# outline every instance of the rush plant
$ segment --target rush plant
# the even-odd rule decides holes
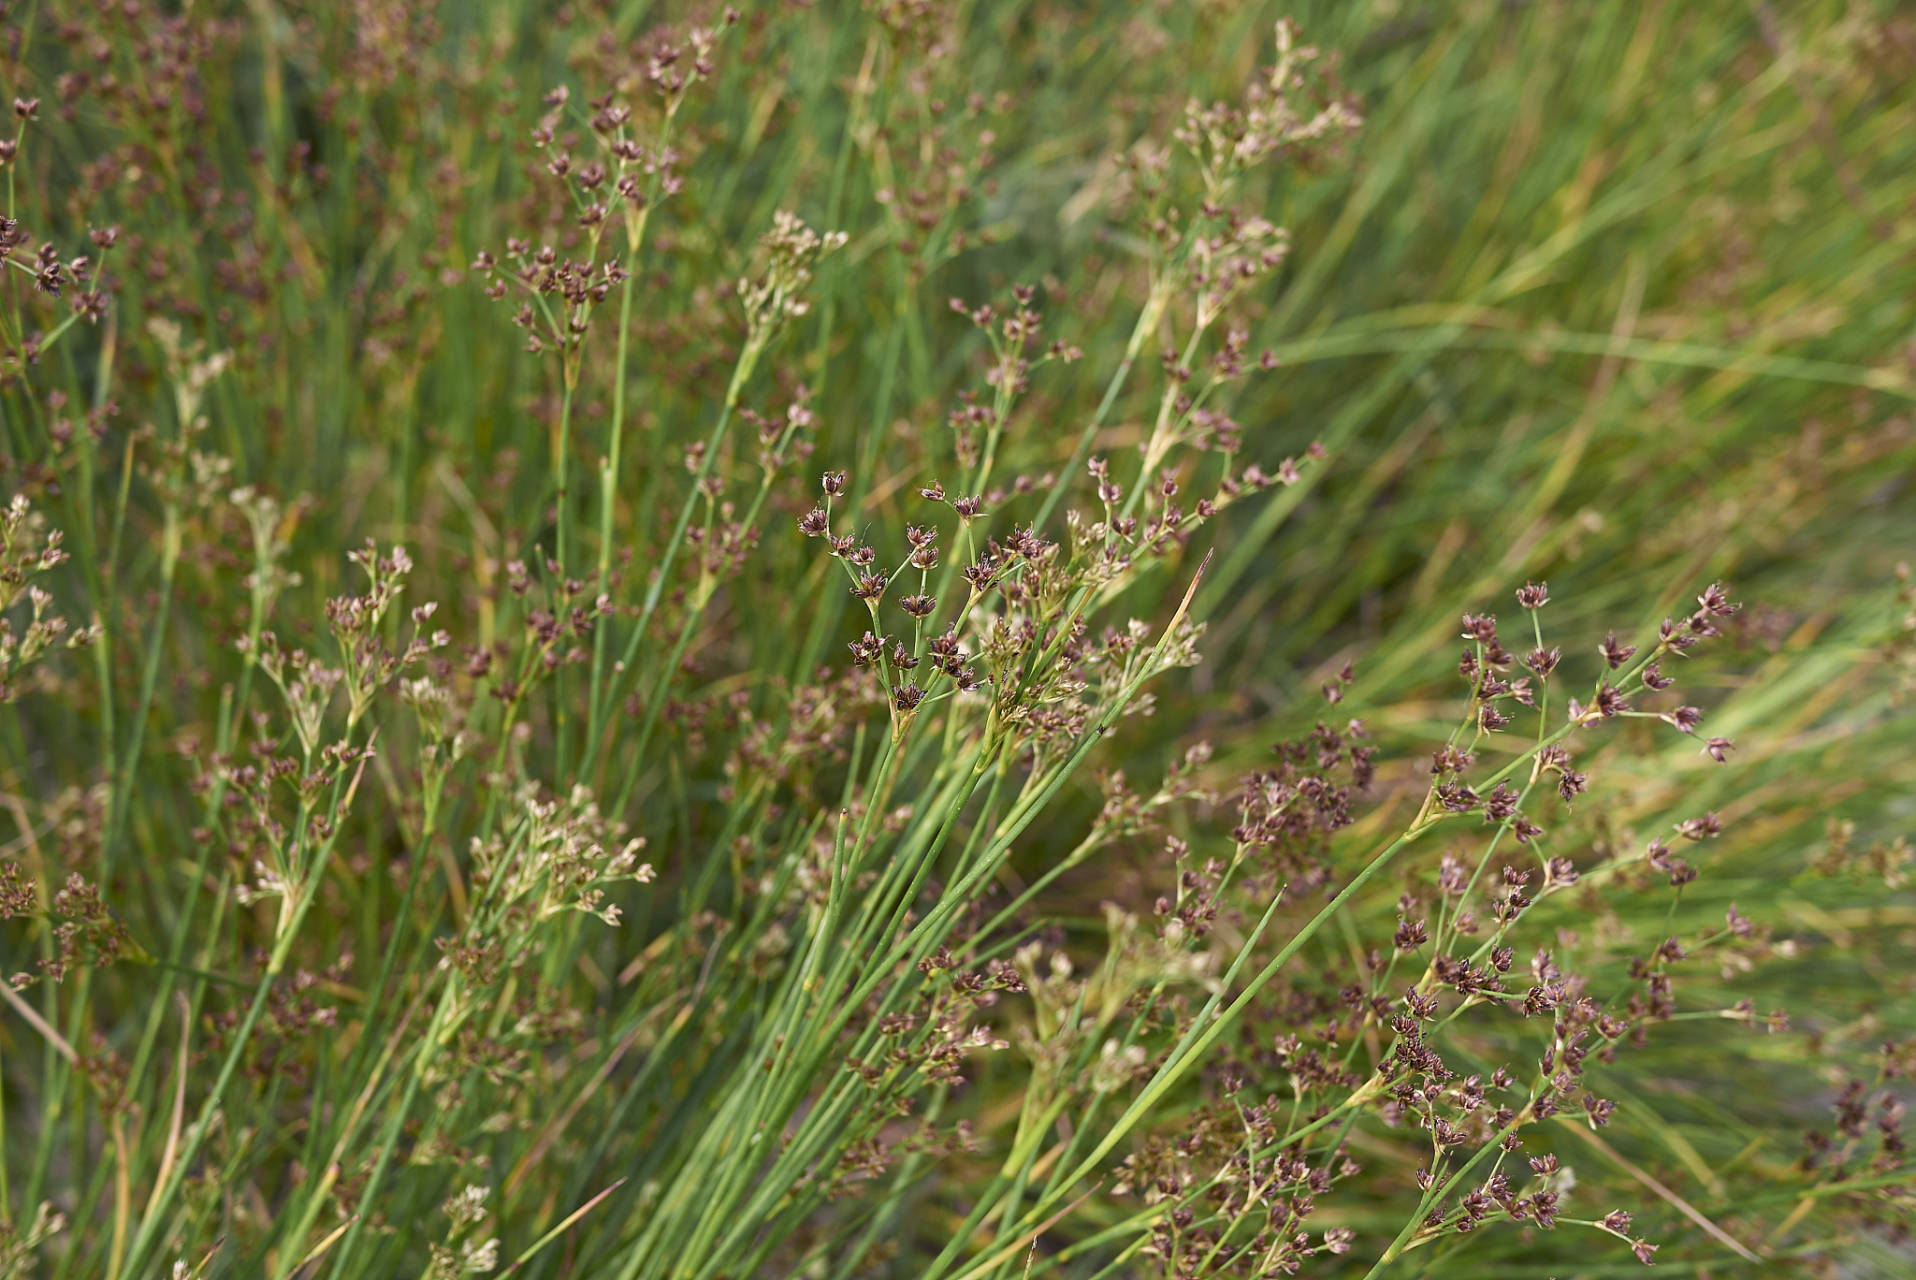
[[[590,1277],[600,1280],[1596,1275],[1674,1263],[1702,1274],[1902,1275],[1915,1173],[1901,1128],[1916,1056],[1910,825],[1916,613],[1905,557],[1912,525],[1916,28],[1890,5],[1051,5],[1012,0],[665,6],[645,2],[72,3],[3,6],[0,267],[0,1277]]]

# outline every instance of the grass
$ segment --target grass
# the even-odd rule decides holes
[[[1902,1275],[1911,1171],[1896,1132],[1912,1040],[1909,714],[1916,337],[1910,23],[1892,4],[1295,5],[1328,94],[1364,119],[1220,179],[1223,200],[1287,230],[1287,249],[1197,335],[1189,239],[1205,191],[1181,154],[1154,200],[1150,145],[1170,146],[1187,98],[1235,100],[1276,55],[1268,4],[745,6],[740,18],[642,3],[303,6],[260,0],[187,9],[15,6],[3,71],[13,96],[40,100],[5,171],[19,238],[3,303],[0,475],[32,512],[7,527],[9,635],[0,726],[0,964],[23,976],[0,1018],[0,1273],[82,1277],[388,1275],[950,1277],[1265,1274],[1592,1276],[1637,1270],[1632,1241],[1698,1274]],[[1743,605],[1695,655],[1661,657],[1705,719],[1695,738],[1641,716],[1570,730],[1563,703],[1609,677],[1659,713],[1677,696],[1638,691],[1658,625],[1719,579]],[[1564,648],[1543,712],[1481,736],[1458,617],[1491,611],[1509,649]],[[1507,775],[1545,836],[1444,810],[1430,753],[1474,743],[1477,796]],[[869,612],[799,519],[814,508],[893,580]],[[1243,329],[1246,372],[1205,392],[1243,441],[1181,432],[1227,330]],[[1508,931],[1511,1003],[1467,999],[1439,958],[1487,960]],[[35,288],[36,272],[86,253],[103,299],[97,320]],[[596,264],[573,288],[523,289],[510,239]],[[965,693],[932,642],[950,622],[985,690]],[[1509,930],[1490,917],[1509,860],[1533,872]],[[1678,889],[1645,851],[1660,834],[1699,875]],[[907,525],[938,529],[936,566],[908,567]],[[1457,1091],[1507,1065],[1513,1088],[1473,1107]],[[1608,633],[1641,650],[1613,676],[1595,650]],[[973,590],[958,574],[991,540],[999,557]],[[1674,827],[1709,811],[1723,834],[1691,844]],[[1030,285],[1033,343],[1003,334]],[[1444,1065],[1374,1071],[1426,1043]],[[1550,602],[1532,616],[1512,592],[1547,579]],[[1273,756],[1327,720],[1340,740]],[[1494,1167],[1512,1191],[1466,1205]],[[1175,500],[1189,537],[1152,536]],[[1437,1003],[1407,1032],[1405,989]],[[1446,857],[1483,879],[1448,893]],[[1101,505],[1087,458],[1123,488]],[[868,627],[889,643],[849,666]]]

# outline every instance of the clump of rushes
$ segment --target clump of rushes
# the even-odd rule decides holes
[[[1487,1257],[1551,1274],[1603,1246],[1619,1261],[1830,1265],[1850,1239],[1900,1239],[1913,1175],[1901,1133],[1916,1036],[1872,951],[1847,990],[1870,1007],[1846,1025],[1776,996],[1810,929],[1838,943],[1907,920],[1908,842],[1811,806],[1782,771],[1857,734],[1905,729],[1910,593],[1796,621],[1690,581],[1733,562],[1680,514],[1651,538],[1683,545],[1683,582],[1645,605],[1589,570],[1606,517],[1554,505],[1573,477],[1620,452],[1577,445],[1508,497],[1525,522],[1507,547],[1474,542],[1471,476],[1437,514],[1399,504],[1408,458],[1455,413],[1435,379],[1399,452],[1364,461],[1360,421],[1397,419],[1395,395],[1325,413],[1288,360],[1401,332],[1298,311],[1357,226],[1323,218],[1324,192],[1393,171],[1348,164],[1381,118],[1293,23],[1219,5],[1081,15],[917,2],[721,8],[638,28],[631,12],[276,4],[163,10],[138,3],[5,11],[0,326],[0,1092],[0,1276],[824,1279],[1473,1274]],[[1842,383],[1837,362],[1708,353],[1682,324],[1632,338],[1642,286],[1598,354],[1606,395],[1625,357]],[[1801,810],[1829,821],[1785,888],[1743,863]],[[1498,309],[1557,270],[1542,256],[1471,321],[1542,344],[1566,332]],[[1437,522],[1418,569],[1347,550],[1398,519]],[[1749,1090],[1787,1078],[1786,1118],[1693,1078],[1715,1072]],[[1283,594],[1328,567],[1380,594],[1356,598]],[[1900,459],[1901,435],[1859,430],[1833,457]],[[1901,774],[1881,760],[1821,787],[1847,798]],[[1335,30],[1352,56],[1408,37]],[[1404,83],[1458,72],[1435,45]],[[1469,561],[1474,585],[1452,608],[1444,574]],[[1619,217],[1587,188],[1560,208]]]

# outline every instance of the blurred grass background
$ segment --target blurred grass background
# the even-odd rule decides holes
[[[775,381],[815,388],[820,465],[852,468],[872,520],[902,526],[911,489],[946,448],[942,415],[978,366],[978,341],[942,299],[998,297],[1009,282],[1041,283],[1053,333],[1085,347],[1080,365],[1044,371],[999,472],[1037,476],[1064,463],[1121,353],[1142,278],[1122,228],[1102,216],[1114,152],[1169,128],[1187,95],[1227,96],[1268,56],[1271,22],[1287,13],[1330,55],[1368,119],[1341,157],[1269,173],[1251,203],[1293,233],[1291,261],[1254,309],[1252,341],[1285,365],[1236,391],[1248,458],[1269,467],[1321,440],[1331,459],[1299,485],[1230,511],[1201,597],[1207,662],[1113,749],[1138,777],[1196,737],[1211,738],[1227,778],[1324,714],[1318,684],[1349,659],[1360,677],[1338,713],[1364,716],[1384,746],[1383,802],[1347,846],[1389,824],[1409,762],[1456,718],[1456,615],[1501,610],[1527,578],[1551,582],[1550,628],[1581,680],[1604,631],[1641,632],[1719,576],[1747,606],[1730,651],[1689,672],[1715,731],[1739,742],[1727,770],[1644,730],[1592,758],[1605,802],[1564,824],[1597,851],[1716,805],[1731,823],[1683,900],[1679,928],[1717,920],[1732,901],[1796,950],[1725,982],[1726,997],[1789,1010],[1797,1034],[1767,1037],[1708,1021],[1679,1023],[1616,1071],[1613,1151],[1714,1218],[1775,1230],[1776,1268],[1794,1255],[1855,1275],[1908,1275],[1908,1248],[1838,1220],[1785,1223],[1795,1197],[1752,1190],[1784,1175],[1848,1069],[1915,1027],[1916,894],[1867,870],[1817,875],[1834,819],[1861,851],[1916,826],[1916,757],[1885,650],[1905,628],[1894,568],[1916,541],[1916,15],[1894,3],[1169,3],[1097,6],[978,0],[955,9],[964,42],[926,65],[932,94],[1002,94],[984,219],[995,239],[920,279],[890,250],[862,128],[919,100],[905,84],[860,85],[874,24],[856,5],[753,6],[683,135],[688,185],[665,209],[649,259],[629,391],[642,428],[625,482],[638,511],[679,490],[679,443],[711,417],[736,336],[712,281],[734,278],[778,207],[853,236],[822,270],[813,318],[777,354]],[[204,122],[170,153],[161,129],[106,178],[88,172],[110,123],[83,109],[33,155],[43,220],[95,187],[144,220],[119,319],[125,408],[159,385],[135,319],[175,313],[241,360],[213,389],[214,434],[243,479],[312,498],[296,529],[294,619],[340,588],[337,549],[369,534],[406,540],[454,613],[472,564],[544,529],[552,392],[464,264],[540,219],[526,131],[553,83],[593,93],[599,31],[627,38],[680,12],[644,2],[556,7],[494,0],[426,7],[259,3],[231,9],[200,67]],[[720,598],[679,697],[705,696],[730,673],[831,661],[852,621],[826,611],[799,645],[780,604],[738,589]],[[1621,1250],[1593,1262],[1586,1240],[1495,1230],[1412,1257],[1441,1275],[1602,1275],[1636,1270]],[[160,692],[151,742],[205,729],[232,624],[194,603],[167,640],[178,682]],[[1664,1258],[1731,1275],[1738,1264],[1617,1163],[1564,1137],[1581,1176],[1672,1226]],[[645,788],[643,823],[698,841],[722,778],[712,767]],[[185,834],[184,762],[145,767],[134,840],[151,851]],[[1552,905],[1606,964],[1597,934],[1654,936],[1670,895],[1650,888],[1593,916]],[[1142,863],[1067,877],[1054,905],[1094,929],[1098,900],[1150,875]],[[770,520],[752,582],[796,581],[812,558],[783,513]],[[1032,830],[1020,865],[1036,868],[1070,845],[1099,800],[1089,782],[1071,810]],[[597,461],[609,395],[601,374],[576,427],[578,477]],[[1150,389],[1138,385],[1096,444],[1115,456],[1139,442]],[[216,600],[231,568],[208,553],[182,569],[188,602]],[[135,505],[129,583],[153,576],[153,514]],[[1132,611],[1159,617],[1196,559],[1140,587]],[[51,103],[56,74],[84,64],[82,39],[27,65]],[[963,1214],[908,1223],[895,1275]],[[13,762],[49,787],[72,771],[33,744]],[[1394,907],[1381,894],[1349,932],[1388,934]],[[1394,1230],[1396,1205],[1382,1201],[1339,1222]],[[101,39],[127,44],[136,19],[106,15]],[[31,482],[34,447],[16,423],[15,461]],[[988,1072],[975,1094],[982,1115],[1002,1081]]]

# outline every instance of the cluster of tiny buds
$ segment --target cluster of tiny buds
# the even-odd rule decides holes
[[[554,345],[563,353],[575,349],[587,329],[592,308],[605,300],[610,289],[629,277],[618,262],[594,263],[600,233],[615,207],[623,209],[629,239],[636,246],[640,215],[654,196],[672,196],[683,188],[683,178],[673,170],[681,157],[662,141],[650,149],[624,134],[633,113],[613,91],[589,100],[591,130],[616,169],[596,159],[577,164],[568,149],[577,137],[559,132],[572,92],[563,84],[543,96],[549,110],[530,131],[534,145],[547,153],[545,171],[564,185],[574,222],[590,236],[586,262],[562,261],[549,245],[534,253],[528,241],[509,238],[506,255],[515,265],[499,279],[500,263],[484,249],[476,255],[471,268],[489,279],[485,293],[496,302],[507,296],[508,279],[532,295],[512,319],[530,332],[526,349],[535,355]],[[645,57],[644,79],[665,98],[668,122],[693,83],[709,78],[715,72],[710,56],[721,29],[694,28],[686,34],[689,52],[661,29]],[[551,295],[561,295],[568,309],[560,315],[535,315],[534,302]],[[728,6],[721,23],[725,29],[737,24],[738,12]],[[603,194],[608,182],[615,199]]]
[[[974,307],[956,296],[949,298],[949,307],[954,313],[965,316],[978,328],[991,332],[995,329],[1010,352],[1022,353],[1031,342],[1039,340],[1042,317],[1031,307],[1036,297],[1036,290],[1030,285],[1015,285],[1012,292],[1018,307],[1002,313],[987,302]],[[1047,346],[1045,356],[1071,363],[1083,358],[1083,350],[1057,339]],[[994,369],[986,378],[994,385],[1000,374]]]
[[[950,504],[963,521],[967,522],[985,513],[987,509],[987,495],[949,498],[940,482],[934,481],[929,485],[920,487],[918,491],[921,497],[933,502]]]
[[[1702,640],[1720,634],[1714,620],[1734,615],[1738,609],[1719,582],[1710,586],[1697,597],[1699,608],[1681,625],[1667,618],[1660,627],[1656,655],[1637,673],[1646,691],[1659,692],[1669,689],[1675,682],[1662,672],[1658,658],[1665,652],[1680,654]],[[1631,712],[1621,689],[1602,680],[1588,708],[1573,699],[1569,705],[1572,722],[1582,723]],[[1484,661],[1489,665],[1504,665],[1507,661],[1496,641],[1494,615],[1465,615],[1465,635],[1489,646]],[[1597,647],[1609,670],[1621,670],[1638,653],[1638,646],[1624,644],[1612,631]],[[1536,646],[1523,660],[1540,680],[1547,680],[1561,659],[1561,649]],[[1694,735],[1703,715],[1698,708],[1686,706],[1654,715],[1684,733]],[[1515,593],[1522,608],[1533,612],[1548,602],[1548,583],[1528,583]],[[1701,751],[1722,764],[1735,745],[1726,737],[1709,737]],[[1464,664],[1467,679],[1474,673],[1475,655],[1466,653]]]
[[[719,31],[696,27],[687,32],[687,40],[690,45],[689,76],[685,64],[685,50],[675,44],[666,35],[661,35],[649,53],[645,73],[648,83],[668,99],[682,94],[691,80],[709,78],[715,71],[710,57]],[[721,13],[722,28],[730,28],[738,23],[740,15],[737,9],[728,5]]]
[[[838,535],[831,533],[831,506],[847,493],[848,477],[844,471],[827,471],[820,478],[825,501],[797,518],[797,527],[804,536],[826,538],[830,555],[847,565],[851,594],[868,606],[875,626],[878,622],[880,605],[895,578],[877,568],[877,550],[852,534]],[[902,643],[870,630],[848,645],[854,667],[885,666],[900,680],[925,660]],[[957,692],[974,692],[983,681],[966,666],[971,655],[961,648],[953,628],[927,642],[931,669],[951,678]],[[935,528],[908,524],[905,537],[910,548],[898,574],[910,567],[924,574],[938,565],[937,532]],[[992,543],[993,551],[962,571],[975,596],[992,584],[1001,567],[1004,549]],[[898,607],[921,628],[937,610],[938,598],[921,588],[897,599]],[[928,693],[915,683],[894,681],[890,692],[896,712],[908,715],[921,705]],[[1050,547],[1027,532],[1013,537],[1010,550],[1030,558],[1042,556]],[[968,521],[983,509],[979,500],[956,499],[951,505]],[[943,499],[943,488],[935,484],[919,490],[928,499]]]
[[[11,263],[31,275],[35,292],[56,299],[63,299],[68,286],[81,286],[69,301],[74,313],[95,324],[106,314],[108,298],[103,270],[106,253],[116,244],[120,234],[117,226],[91,229],[88,238],[101,252],[101,263],[96,267],[86,254],[64,260],[52,241],[43,241],[33,255],[31,264],[13,255],[29,243],[30,238],[17,219],[0,217],[0,263]],[[44,343],[29,339],[24,355],[28,363],[35,363]],[[0,157],[0,168],[7,160]]]
[[[1695,735],[1703,714],[1697,707],[1681,706],[1669,711],[1633,711],[1623,686],[1636,677],[1649,692],[1667,691],[1674,682],[1661,672],[1657,659],[1667,653],[1680,654],[1701,639],[1718,634],[1714,621],[1737,611],[1719,583],[1698,595],[1698,610],[1682,625],[1665,620],[1655,652],[1618,685],[1602,678],[1587,708],[1573,698],[1567,705],[1572,728],[1621,715],[1659,719],[1686,734]],[[1499,705],[1505,699],[1525,707],[1537,707],[1538,692],[1528,677],[1509,679],[1506,674],[1517,660],[1501,645],[1494,614],[1463,614],[1462,636],[1474,643],[1460,657],[1458,673],[1471,684],[1471,718],[1478,733],[1493,733],[1508,727],[1513,717]],[[1447,744],[1432,757],[1430,805],[1447,813],[1460,814],[1481,810],[1487,822],[1507,825],[1519,842],[1527,844],[1545,832],[1518,810],[1518,794],[1501,781],[1489,795],[1481,795],[1462,780],[1475,758],[1469,747]],[[1535,752],[1532,780],[1554,773],[1558,792],[1567,803],[1588,789],[1589,777],[1572,767],[1569,749],[1552,741]],[[1561,649],[1538,644],[1522,659],[1541,686],[1547,683],[1561,659]],[[1612,632],[1597,648],[1611,672],[1622,669],[1637,654],[1637,647],[1624,644]],[[1529,582],[1515,592],[1520,607],[1533,614],[1549,601],[1548,583]],[[1734,744],[1726,737],[1708,737],[1701,752],[1724,764]],[[1656,864],[1681,885],[1686,868]],[[1715,830],[1694,834],[1686,829],[1680,833],[1697,840]],[[1326,685],[1325,696],[1335,701],[1336,686]]]

